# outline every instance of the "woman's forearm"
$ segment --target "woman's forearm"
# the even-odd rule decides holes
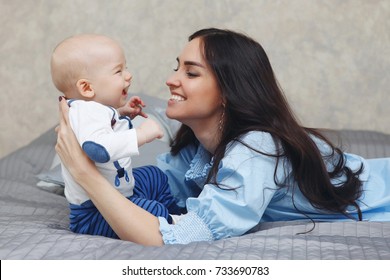
[[[113,188],[105,178],[96,170],[96,172],[92,171],[95,174],[89,174],[89,176],[80,176],[78,179],[79,183],[82,185],[97,208],[118,236],[123,240],[131,241],[142,245],[159,246],[163,245],[162,237],[159,228],[159,222],[157,218],[148,212],[133,203]]]

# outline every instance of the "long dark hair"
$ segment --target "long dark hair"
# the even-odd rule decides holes
[[[241,136],[251,131],[263,131],[271,134],[277,148],[277,154],[269,155],[277,158],[277,164],[283,157],[291,164],[293,178],[302,193],[315,208],[343,214],[348,217],[353,218],[347,212],[347,207],[351,205],[357,209],[359,221],[362,219],[362,213],[356,201],[361,195],[362,182],[358,178],[364,167],[354,171],[345,165],[345,161],[342,151],[336,147],[322,134],[317,130],[301,126],[294,115],[281,89],[278,84],[266,53],[260,44],[247,36],[233,31],[211,28],[197,31],[189,37],[189,41],[195,38],[200,38],[203,45],[203,54],[206,61],[214,72],[225,104],[225,123],[221,135],[221,140],[215,151],[214,162],[207,181],[218,185],[215,179],[219,164],[223,157],[228,143],[235,141],[247,145],[239,140]],[[183,147],[197,142],[194,134],[188,126],[182,125],[171,145],[171,152],[176,155]],[[320,152],[311,135],[320,138],[330,146],[332,152],[327,160]],[[330,180],[341,178],[343,182],[334,186]],[[333,170],[328,171],[324,160],[334,165]],[[275,170],[274,181],[278,185]]]

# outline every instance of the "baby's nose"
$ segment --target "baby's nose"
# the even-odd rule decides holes
[[[125,79],[129,81],[131,81],[132,77],[132,74],[128,71],[126,71],[125,75]]]

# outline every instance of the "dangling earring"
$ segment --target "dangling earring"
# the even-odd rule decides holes
[[[225,119],[224,121],[225,109],[225,103],[222,103],[223,110],[220,118],[219,125],[218,127],[220,131],[222,131],[224,127]]]

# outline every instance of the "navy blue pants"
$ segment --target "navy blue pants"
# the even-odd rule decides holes
[[[167,177],[160,169],[155,166],[145,166],[133,169],[133,174],[135,181],[134,192],[132,196],[127,198],[131,201],[157,217],[164,217],[171,223],[173,218],[168,214],[180,214],[181,210],[177,205],[170,191]],[[70,204],[70,229],[74,232],[79,233],[104,236],[114,238],[119,238],[109,225],[92,202],[89,200],[80,205],[76,205]]]

